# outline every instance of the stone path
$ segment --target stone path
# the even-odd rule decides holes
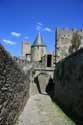
[[[24,109],[19,118],[17,123],[15,124],[18,125],[75,125],[75,123],[70,120],[62,111],[58,106],[53,103],[48,95],[43,95],[37,94],[39,95],[32,96],[28,101]]]

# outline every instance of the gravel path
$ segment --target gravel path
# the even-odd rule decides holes
[[[76,124],[72,122],[62,111],[58,106],[53,103],[48,95],[43,95],[37,94],[39,95],[32,96],[28,101],[26,104],[24,109],[20,116],[16,125],[74,125]]]

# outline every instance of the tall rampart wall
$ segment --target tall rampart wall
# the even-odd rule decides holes
[[[81,125],[81,121],[83,125],[83,49],[81,49],[79,50],[58,63],[57,63],[54,76],[54,91],[52,90],[50,91],[55,92],[52,95],[52,97],[56,103],[56,100],[63,108],[64,109],[68,112],[68,114],[72,116],[73,117],[75,118],[73,119],[77,121],[75,122],[80,122],[79,124]]]

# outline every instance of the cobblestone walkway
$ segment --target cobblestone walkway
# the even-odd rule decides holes
[[[50,97],[46,95],[42,95],[38,94],[39,95],[32,96],[28,101],[23,111],[20,116],[18,121],[16,125],[75,125],[75,123],[74,123],[64,114],[60,108],[51,101]]]

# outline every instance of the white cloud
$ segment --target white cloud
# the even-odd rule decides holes
[[[50,28],[46,27],[43,29],[43,31],[52,32],[52,30]]]
[[[21,33],[13,32],[11,32],[11,35],[16,37],[20,37],[21,35]]]
[[[17,44],[13,41],[7,39],[3,39],[3,42],[10,45],[14,45]]]
[[[29,38],[29,36],[26,36],[23,38],[28,40]]]
[[[36,26],[36,30],[40,31],[41,29],[42,31],[42,25],[44,25],[40,22],[38,22]]]
[[[41,26],[44,25],[40,22],[39,22],[36,24]]]
[[[43,27],[43,24],[40,22],[38,22],[36,26],[36,30],[41,31],[52,32],[51,28],[47,27]]]

